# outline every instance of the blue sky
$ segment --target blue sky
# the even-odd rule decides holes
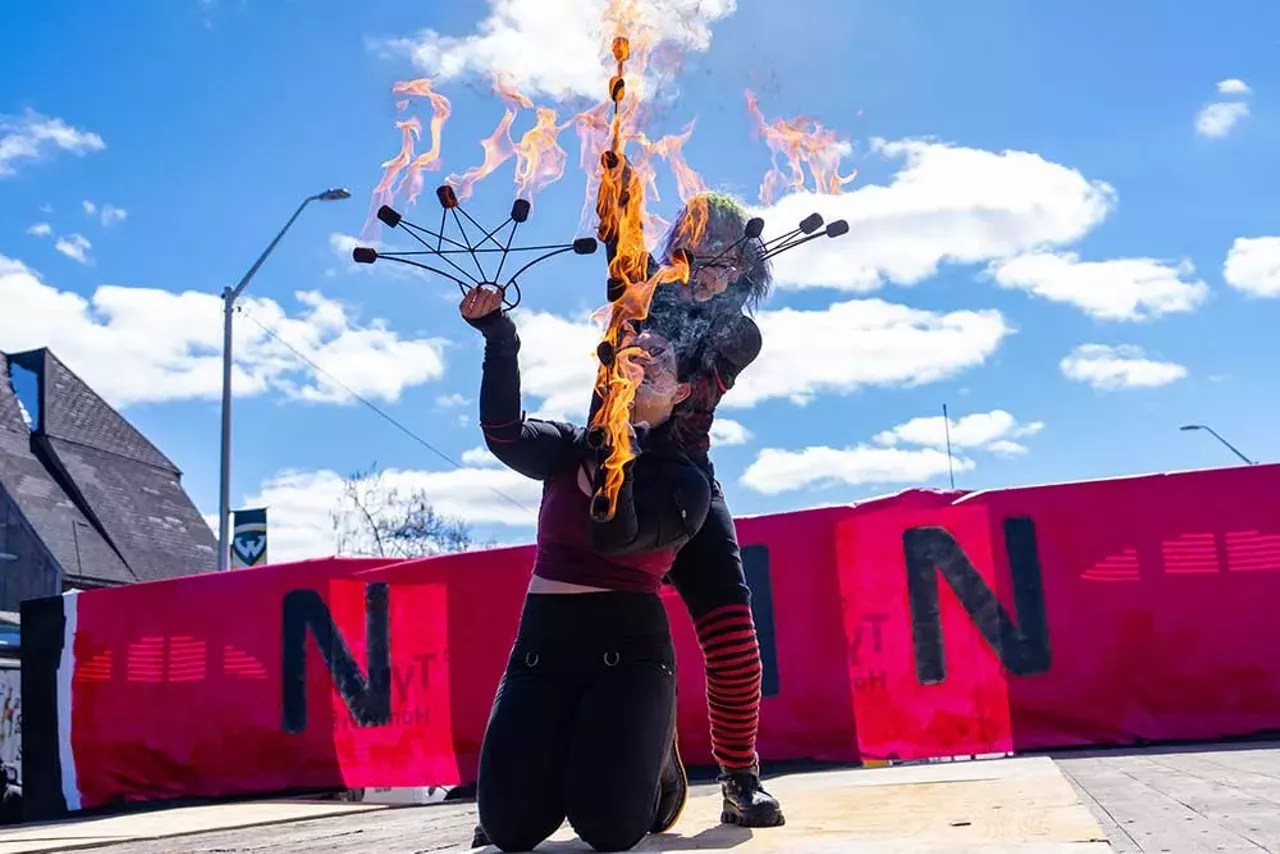
[[[778,288],[760,313],[767,348],[721,409],[726,423],[713,457],[736,513],[774,512],[947,482],[939,410],[949,404],[959,487],[978,488],[1231,464],[1231,455],[1207,435],[1178,432],[1179,423],[1207,422],[1253,458],[1274,459],[1280,271],[1277,170],[1280,10],[1242,3],[1217,10],[1140,0],[1122,5],[850,0],[654,0],[660,31],[684,52],[682,69],[654,98],[653,137],[697,123],[684,155],[707,181],[754,203],[771,158],[745,107],[743,89],[756,91],[767,119],[810,115],[849,143],[842,171],[860,171],[840,196],[801,192],[762,207],[772,234],[811,210],[851,221],[849,237],[777,260]],[[431,174],[419,211],[432,211],[431,186],[475,164],[503,109],[487,84],[495,69],[513,76],[528,96],[568,117],[605,93],[595,52],[603,0],[510,0],[448,4],[319,0],[173,0],[111,4],[16,1],[0,9],[0,351],[50,346],[174,459],[202,511],[217,510],[219,290],[241,276],[302,197],[333,185],[350,187],[352,200],[311,206],[252,284],[245,311],[461,465],[458,470],[311,371],[246,318],[238,324],[233,504],[270,506],[275,558],[332,552],[340,476],[378,463],[401,490],[423,488],[439,507],[503,542],[527,541],[538,490],[475,453],[479,342],[457,317],[452,284],[348,261],[382,163],[398,150],[393,82],[429,76],[453,104],[443,139],[444,171]],[[526,283],[523,311],[528,409],[565,415],[588,396],[592,332],[584,318],[603,298],[602,259],[566,257],[545,264]],[[571,162],[564,179],[538,194],[528,238],[562,241],[579,235],[584,183],[572,130],[560,136]],[[478,185],[469,209],[483,221],[504,216],[513,195],[511,162]],[[660,171],[658,213],[669,216],[676,202],[669,171]]]

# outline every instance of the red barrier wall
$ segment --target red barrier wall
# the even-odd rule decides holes
[[[398,714],[388,728],[357,728],[337,694],[314,641],[308,641],[305,675],[307,727],[300,733],[285,732],[282,722],[282,602],[290,590],[315,590],[329,606],[357,662],[366,662],[363,636],[365,584],[344,578],[378,562],[332,560],[305,562],[76,594],[70,740],[81,804],[86,808],[113,801],[243,794],[300,788],[369,785],[369,779],[388,780],[380,785],[418,785],[423,779],[456,780],[457,772],[449,735],[448,681],[421,678],[423,663],[448,661],[446,589],[441,582],[398,586],[389,603],[395,641],[391,646],[391,673]],[[431,718],[411,712],[431,708]]]
[[[1280,624],[1269,605],[1280,592],[1280,465],[966,494],[914,490],[852,508],[831,508],[740,520],[739,530],[766,666],[760,750],[765,759],[921,758],[1070,745],[1220,737],[1280,728]],[[85,808],[116,800],[260,793],[310,787],[446,785],[473,781],[487,713],[518,621],[533,551],[525,547],[403,562],[328,559],[81,593],[66,598],[76,662],[69,701],[72,767],[61,770]],[[683,752],[691,765],[711,762],[701,657],[684,605],[666,591],[680,662],[679,722]],[[379,719],[377,681],[367,668],[383,641],[388,649],[390,709]],[[353,672],[340,692],[320,652],[328,651],[339,674],[345,648]],[[378,590],[386,592],[386,627],[379,628]],[[337,626],[336,640],[322,637],[328,615]],[[351,708],[381,725],[357,726]],[[299,668],[285,689],[289,660]]]
[[[861,664],[885,675],[873,689],[855,693],[859,745],[865,757],[916,758],[1067,746],[1165,740],[1204,740],[1280,728],[1280,625],[1270,604],[1280,593],[1280,465],[1229,469],[975,493],[931,512],[889,506],[858,513],[840,525],[840,576],[847,603],[846,633],[873,620],[883,623],[881,651]],[[1042,577],[1049,660],[1040,672],[1012,675],[962,607],[955,590],[940,580],[939,608],[945,642],[946,678],[935,685],[919,683],[904,556],[904,531],[929,524],[947,528],[1012,618],[1022,619],[1014,603],[1011,552],[1029,552]],[[1030,520],[1035,542],[1007,543],[1006,520]]]

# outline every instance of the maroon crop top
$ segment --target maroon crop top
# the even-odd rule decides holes
[[[641,553],[606,555],[592,550],[586,521],[589,517],[591,497],[583,493],[578,483],[578,465],[572,467],[548,480],[540,506],[534,574],[545,579],[617,591],[636,592],[658,592],[675,558],[676,550],[670,547]]]

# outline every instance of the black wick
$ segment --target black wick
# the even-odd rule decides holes
[[[593,255],[598,245],[594,237],[581,237],[567,244],[512,246],[517,226],[528,220],[531,212],[530,201],[518,198],[514,201],[508,218],[495,228],[486,230],[462,208],[453,188],[446,184],[437,188],[436,193],[442,209],[439,229],[434,231],[406,220],[399,212],[385,205],[378,209],[377,218],[390,228],[401,228],[424,247],[420,251],[379,251],[372,247],[356,247],[352,253],[355,263],[371,264],[382,258],[417,267],[455,282],[463,294],[476,287],[488,286],[498,290],[507,309],[514,309],[522,299],[519,277],[539,262],[570,251],[578,255]],[[508,278],[505,284],[501,283],[503,269],[511,252],[544,251],[542,255],[525,264]],[[491,276],[483,267],[480,255],[496,254],[500,256],[496,271]],[[449,272],[415,260],[417,256],[436,256],[455,272]],[[452,256],[469,255],[479,276],[457,264]],[[461,240],[446,236],[444,232],[451,214]],[[483,235],[473,244],[463,221],[463,217]],[[495,235],[509,225],[510,229],[501,243]],[[515,289],[515,300],[507,300],[507,289]],[[433,238],[435,245],[431,245],[426,238]]]
[[[723,258],[730,255],[753,241],[758,250],[758,259],[764,262],[786,251],[823,236],[837,238],[849,232],[849,224],[843,219],[834,221],[823,227],[824,221],[821,215],[815,212],[802,220],[796,229],[766,241],[760,239],[765,226],[764,220],[759,217],[752,218],[746,223],[743,236],[711,258],[690,258],[691,273],[713,266]]]

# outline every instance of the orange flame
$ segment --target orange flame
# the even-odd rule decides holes
[[[765,175],[760,190],[760,202],[770,205],[785,193],[805,191],[805,166],[813,179],[816,192],[822,194],[839,194],[843,186],[851,182],[857,175],[856,169],[847,176],[840,176],[839,171],[841,159],[849,153],[848,145],[834,132],[813,119],[805,117],[767,121],[760,110],[758,100],[754,93],[747,89],[746,96],[748,109],[771,152],[772,168]],[[779,156],[785,159],[789,174],[779,166]]]
[[[515,144],[510,133],[519,111],[535,105],[500,78],[493,87],[508,106],[495,131],[481,143],[485,158],[480,165],[446,178],[460,200],[468,197],[476,184],[514,156],[517,194],[527,197],[563,177],[567,158],[557,136],[572,123],[581,141],[580,158],[588,182],[584,221],[593,207],[598,218],[598,236],[609,245],[610,304],[601,312],[608,317],[604,341],[617,356],[598,371],[596,389],[604,403],[591,418],[592,430],[604,428],[607,449],[601,497],[608,498],[608,515],[614,513],[624,465],[636,456],[630,444],[630,417],[635,391],[644,371],[634,349],[627,349],[636,336],[636,323],[646,318],[653,293],[660,285],[689,282],[689,259],[677,256],[654,270],[648,247],[655,244],[665,223],[646,209],[647,196],[657,198],[656,161],[665,159],[674,172],[679,196],[689,209],[682,221],[682,240],[696,242],[707,222],[704,182],[683,158],[683,147],[692,134],[692,123],[681,133],[650,142],[640,129],[645,117],[646,90],[652,85],[651,72],[661,75],[678,67],[679,53],[659,49],[662,33],[647,13],[648,0],[606,0],[603,53],[612,54],[615,68],[607,100],[560,125],[555,110],[537,107],[535,124]],[[374,204],[389,203],[396,192],[408,185],[411,203],[422,190],[423,171],[440,168],[440,131],[450,112],[449,102],[433,90],[429,79],[396,84],[395,93],[409,96],[396,104],[402,112],[415,96],[432,100],[431,149],[415,157],[415,145],[423,133],[420,119],[412,116],[396,124],[403,137],[400,154],[383,164],[385,175],[375,191]],[[614,153],[613,165],[602,168],[602,155]]]
[[[689,166],[683,155],[683,146],[691,138],[695,123],[690,121],[683,133],[666,136],[652,143],[641,136],[640,143],[648,153],[663,158],[671,168],[676,180],[678,197],[686,207],[686,215],[680,225],[677,240],[678,245],[694,245],[701,239],[708,220],[708,204],[705,194],[708,188],[700,175]]]
[[[495,81],[493,89],[508,105],[495,131],[480,143],[485,154],[483,163],[466,171],[462,175],[450,174],[445,181],[453,187],[459,200],[464,200],[470,197],[474,185],[494,171],[514,155],[514,147],[510,135],[510,129],[519,110],[533,107],[532,101],[514,89],[505,77],[499,76]]]
[[[558,125],[556,110],[539,106],[536,111],[536,125],[524,134],[519,143],[514,146],[516,159],[515,180],[518,195],[527,198],[563,177],[568,155],[558,143],[558,135],[571,124]]]
[[[604,359],[597,373],[596,390],[601,402],[591,419],[590,429],[603,432],[607,454],[601,465],[604,477],[595,498],[606,501],[608,518],[615,513],[618,493],[624,480],[623,467],[636,456],[630,440],[631,408],[643,370],[636,360],[639,354],[628,348],[636,336],[636,323],[646,318],[655,289],[664,284],[688,282],[690,271],[686,257],[673,258],[650,273],[655,219],[646,209],[647,190],[654,186],[654,157],[663,157],[674,166],[680,196],[688,202],[704,185],[683,159],[681,149],[693,130],[652,143],[639,131],[645,71],[657,39],[654,29],[644,26],[638,0],[611,0],[605,15],[606,31],[618,34],[608,44],[617,69],[609,84],[609,102],[576,117],[584,166],[600,176],[594,182],[599,238],[616,248],[609,262],[610,296],[612,300],[602,348],[617,355],[610,361]],[[706,220],[705,215],[685,217],[696,231]],[[635,154],[626,156],[628,143],[635,142]]]
[[[447,98],[433,90],[428,78],[394,83],[392,93],[412,96],[397,101],[397,111],[404,112],[413,96],[424,97],[430,101],[432,109],[430,124],[431,147],[415,157],[416,142],[422,135],[422,123],[416,115],[395,123],[401,134],[401,149],[395,157],[383,163],[384,176],[373,191],[369,215],[362,233],[366,238],[371,237],[377,209],[394,201],[394,196],[407,186],[409,203],[413,201],[421,191],[424,181],[422,172],[439,169],[443,126],[451,114],[451,105]]]

